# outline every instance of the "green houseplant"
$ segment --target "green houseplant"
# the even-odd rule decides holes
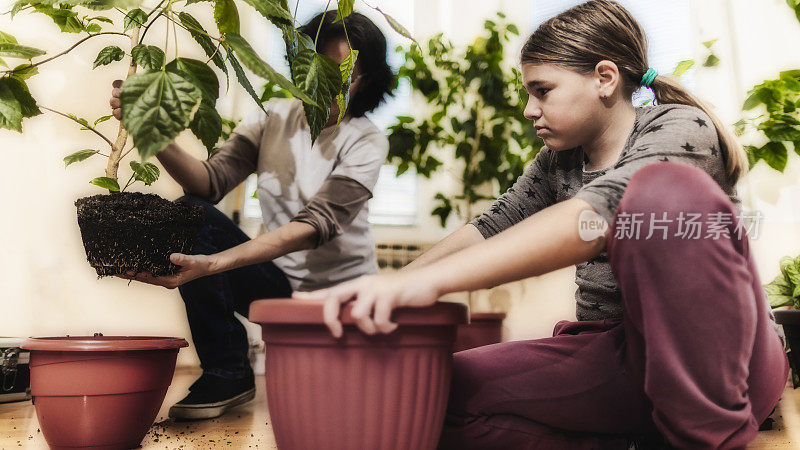
[[[223,125],[231,125],[220,117],[216,107],[220,92],[219,74],[224,74],[229,86],[232,76],[263,110],[261,99],[248,79],[245,68],[302,101],[312,137],[316,138],[328,118],[333,100],[340,105],[339,121],[346,110],[348,87],[358,52],[354,50],[340,65],[316,51],[316,38],[299,32],[286,0],[244,0],[282,33],[291,76],[288,80],[263,60],[240,33],[239,6],[235,0],[162,0],[151,7],[143,6],[141,0],[16,0],[10,11],[11,17],[24,13],[42,14],[50,17],[63,34],[79,37],[73,45],[51,56],[44,50],[19,43],[14,36],[0,31],[0,65],[7,68],[0,71],[0,127],[22,132],[23,121],[47,111],[70,119],[102,140],[106,150],[84,149],[63,158],[66,165],[100,157],[107,159],[103,176],[96,177],[89,182],[111,192],[77,200],[78,219],[89,261],[100,276],[120,274],[129,270],[150,272],[157,275],[174,273],[177,268],[168,259],[170,252],[187,252],[201,224],[203,211],[167,201],[152,194],[124,192],[135,181],[150,185],[159,177],[158,167],[147,160],[161,151],[182,131],[189,129],[211,153],[223,135]],[[28,89],[27,80],[44,67],[59,66],[56,60],[87,41],[99,39],[115,40],[99,52],[90,70],[125,64],[127,69],[120,95],[123,116],[115,139],[103,135],[95,126],[112,116],[102,116],[93,121],[41,105]],[[177,42],[177,32],[188,33],[207,55],[206,61],[179,56],[176,43],[170,50],[170,31]],[[134,148],[140,158],[128,162],[132,172],[125,183],[120,183],[119,165]],[[188,9],[198,9],[213,17],[217,30],[205,30]],[[337,17],[345,17],[353,11],[354,0],[336,0]],[[155,36],[148,32],[158,20],[166,23],[166,36]],[[406,37],[410,34],[392,18],[384,15],[392,27]],[[9,66],[6,60],[21,60],[21,64]],[[130,135],[132,146],[126,146]]]
[[[783,326],[785,337],[785,345],[792,372],[793,387],[797,388],[800,384],[800,379],[797,374],[800,367],[800,256],[794,257],[785,256],[780,261],[780,274],[771,282],[764,285],[771,307],[780,309],[775,311],[776,322]]]
[[[445,173],[458,180],[458,192],[439,192],[434,196],[437,203],[431,214],[438,217],[443,228],[452,214],[464,222],[474,219],[477,204],[496,199],[499,194],[509,189],[543,145],[523,113],[527,97],[518,68],[508,66],[505,51],[510,38],[519,34],[516,26],[506,22],[504,14],[498,13],[497,19],[484,21],[484,33],[466,47],[456,47],[440,34],[430,39],[424,47],[413,45],[403,51],[405,59],[398,72],[425,101],[425,108],[414,116],[400,116],[390,128],[389,143],[389,157],[396,166],[398,175],[413,167],[417,173],[427,178]],[[504,313],[472,312],[469,325],[460,326],[455,350],[463,350],[500,341]],[[468,293],[468,302],[472,308],[472,295]]]
[[[753,111],[750,115],[736,123],[736,133],[741,136],[749,131],[756,136],[759,145],[746,145],[751,168],[762,159],[772,168],[783,173],[787,165],[790,147],[800,156],[800,69],[781,71],[778,78],[764,81],[751,89],[743,107],[743,111]],[[785,337],[785,345],[792,373],[793,386],[797,388],[800,384],[800,296],[800,256],[793,257],[785,256],[779,261],[780,273],[773,281],[764,285],[771,307],[775,309],[775,321],[783,326]],[[800,22],[800,0],[786,0],[787,5],[792,9],[796,17]]]

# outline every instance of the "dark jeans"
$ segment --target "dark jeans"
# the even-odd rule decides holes
[[[234,315],[234,310],[247,318],[250,303],[257,299],[289,297],[293,291],[283,272],[271,262],[264,262],[197,279],[178,287],[185,304],[193,341],[204,372],[232,379],[249,376],[251,370],[248,358],[249,346],[245,328]],[[180,202],[188,202],[202,206],[206,212],[205,222],[193,249],[192,254],[214,254],[248,241],[249,237],[243,232],[225,215],[209,203],[197,197],[188,195],[176,200]]]
[[[570,449],[627,448],[627,436],[659,432],[675,448],[729,449],[742,448],[755,437],[759,426],[776,404],[786,384],[788,372],[786,356],[770,320],[765,296],[746,234],[739,239],[732,225],[727,227],[730,238],[677,239],[675,218],[680,211],[735,214],[734,204],[710,176],[698,168],[665,161],[642,168],[631,178],[617,209],[607,247],[611,267],[622,292],[623,318],[558,324],[551,338],[503,343],[455,353],[448,412],[439,449]],[[664,211],[673,219],[668,229],[670,238],[637,239],[616,237],[620,214],[656,213],[659,218]],[[644,221],[641,236],[648,236],[650,222]]]

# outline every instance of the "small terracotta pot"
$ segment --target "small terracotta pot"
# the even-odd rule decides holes
[[[100,449],[130,449],[138,446],[154,421],[172,379],[179,348],[189,346],[185,339],[158,337],[81,336],[66,337],[30,338],[23,343],[23,348],[31,351],[31,392],[42,432],[51,449],[63,449],[81,447]]]
[[[454,352],[466,350],[478,347],[502,342],[502,323],[507,314],[503,313],[481,313],[477,312],[470,314],[470,323],[461,325],[458,328],[457,337]]]
[[[440,302],[428,308],[404,308],[393,311],[392,320],[400,325],[392,334],[369,336],[359,331],[350,315],[351,304],[342,307],[343,336],[338,340],[332,337],[323,322],[323,303],[313,301],[280,299],[255,301],[251,304],[249,319],[261,324],[266,345],[266,379],[269,414],[278,447],[283,450],[322,448],[330,450],[361,449],[435,449],[441,432],[448,394],[452,367],[452,351],[457,325],[467,321],[466,305]]]

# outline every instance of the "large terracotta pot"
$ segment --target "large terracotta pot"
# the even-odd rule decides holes
[[[502,342],[502,323],[507,314],[503,313],[492,313],[488,312],[484,313],[477,312],[470,314],[470,323],[461,325],[458,328],[457,337],[455,345],[454,352],[466,350],[478,347]]]
[[[412,449],[417,450],[434,449],[441,433],[451,377],[452,351],[457,325],[466,322],[467,310],[465,304],[439,303],[427,308],[404,308],[393,311],[392,319],[400,327],[389,335],[367,336],[357,329],[350,315],[351,305],[344,305],[341,316],[345,331],[341,339],[334,339],[323,323],[323,307],[321,302],[299,300],[279,299],[255,301],[250,308],[249,320],[261,324],[266,345],[266,378],[268,406],[276,441],[280,450],[311,449],[343,450],[348,449]]]
[[[30,338],[23,343],[23,348],[31,351],[31,392],[42,432],[51,449],[63,449],[81,447],[99,449],[130,449],[138,446],[154,421],[172,379],[179,348],[189,346],[185,339],[156,337],[82,336],[67,337]]]

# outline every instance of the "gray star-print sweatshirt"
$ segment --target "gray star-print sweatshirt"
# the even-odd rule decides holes
[[[649,164],[665,161],[674,161],[696,166],[707,172],[722,188],[741,212],[741,203],[726,173],[715,128],[709,116],[698,107],[676,104],[665,104],[636,109],[636,120],[619,159],[614,166],[595,171],[586,171],[584,167],[586,160],[581,147],[557,152],[544,146],[512,187],[495,201],[489,210],[471,222],[486,239],[553,204],[575,197],[585,200],[610,224],[628,181],[637,170]],[[597,320],[622,316],[621,293],[604,251],[596,257],[576,266],[576,311],[578,320]]]

